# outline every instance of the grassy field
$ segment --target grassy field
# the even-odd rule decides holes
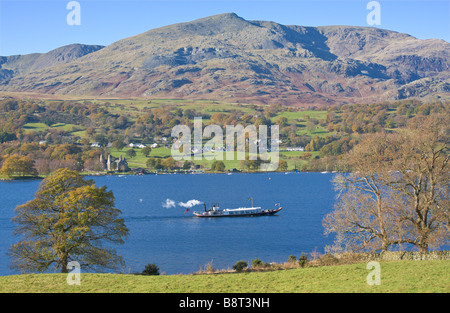
[[[85,132],[85,128],[81,126],[73,124],[57,123],[53,124],[49,126],[43,123],[28,123],[23,126],[23,130],[25,131],[38,132],[46,132],[50,129],[59,130],[63,130],[67,132],[71,135],[73,136],[77,136],[81,138],[85,138],[86,137]]]
[[[117,158],[121,155],[125,157],[130,167],[146,167],[147,158],[141,154],[141,149],[135,148],[136,156],[131,158],[126,155],[126,152],[132,148],[127,147],[119,150],[112,148],[109,151],[112,156]],[[149,157],[165,158],[171,156],[171,148],[158,147],[151,150]],[[240,162],[235,151],[234,158],[227,161],[226,152],[223,152],[222,162],[224,162],[226,169],[240,168]],[[214,160],[206,160],[208,159],[197,160],[192,157],[192,160],[195,164],[203,166],[205,169],[209,169]],[[291,152],[285,152],[288,154]],[[291,166],[294,168],[294,165]]]
[[[4,276],[0,278],[0,292],[73,292],[94,293],[98,292],[179,293],[274,293],[345,293],[349,292],[378,293],[417,293],[421,292],[444,293],[450,292],[450,277],[449,273],[450,261],[415,261],[381,262],[381,284],[371,286],[367,284],[366,278],[370,271],[366,269],[366,263],[348,265],[313,267],[274,271],[205,275],[179,275],[157,276],[143,276],[116,274],[81,274],[81,284],[71,286],[66,283],[67,274],[39,274]]]
[[[56,123],[49,126],[43,123],[28,123],[23,126],[24,130],[35,131],[46,131],[50,128],[56,129],[59,130],[64,130],[68,132],[70,132],[74,130],[79,130],[80,126],[78,126],[74,124]]]
[[[119,151],[115,149],[111,149],[110,152],[112,156],[117,158],[121,155],[126,158],[128,164],[131,168],[138,167],[146,167],[146,162],[148,158],[145,157],[141,154],[140,149],[135,149],[136,153],[136,156],[131,158],[126,155],[126,151],[130,150],[132,148],[125,148]],[[288,164],[288,170],[299,169],[304,165],[307,164],[307,161],[298,158],[305,152],[292,151],[288,152],[280,152],[280,160],[285,160]],[[232,169],[241,169],[241,165],[240,161],[237,157],[235,151],[235,159],[227,160],[225,152],[222,161],[223,161],[225,165],[225,170]],[[171,150],[167,148],[156,148],[150,153],[149,157],[154,157],[165,158],[171,156]],[[209,160],[205,159],[201,160],[195,160],[192,156],[192,161],[197,165],[201,165],[204,169],[208,170],[211,166],[214,160]],[[317,152],[313,153],[313,157],[318,154]]]

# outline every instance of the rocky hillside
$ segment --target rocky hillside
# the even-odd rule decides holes
[[[0,57],[0,83],[7,83],[13,76],[17,76],[47,67],[63,63],[68,63],[88,54],[102,49],[105,46],[94,45],[73,44],[65,46],[53,50],[47,53],[36,53],[25,55],[17,55],[2,57]]]
[[[228,13],[151,30],[142,34],[121,40],[106,47],[74,45],[80,53],[73,53],[66,47],[60,48],[43,55],[1,57],[0,90],[82,96],[172,98],[207,99],[238,102],[265,103],[277,103],[289,105],[319,105],[401,99],[413,97],[436,99],[450,97],[450,44],[439,39],[419,40],[409,35],[376,28],[343,26],[306,27],[302,26],[288,26],[266,21],[248,21],[232,13]]]

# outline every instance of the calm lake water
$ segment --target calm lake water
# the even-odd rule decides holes
[[[250,264],[252,259],[258,258],[266,262],[285,262],[291,254],[298,257],[302,252],[323,251],[325,246],[332,243],[333,238],[323,236],[322,217],[331,210],[336,197],[331,182],[333,174],[310,173],[288,173],[239,174],[218,174],[119,176],[104,176],[92,177],[98,186],[107,186],[115,195],[117,208],[121,210],[130,234],[123,245],[116,246],[117,253],[124,257],[127,273],[141,272],[147,263],[156,263],[165,274],[191,273],[211,262],[214,267],[220,269],[230,268],[239,260],[246,260]],[[18,241],[12,234],[14,226],[11,221],[16,206],[32,199],[41,181],[14,181],[12,182],[0,182],[0,275],[15,274],[9,270],[9,259],[6,254],[10,245]],[[254,206],[273,209],[276,203],[281,203],[284,209],[274,216],[225,218],[213,219],[194,218],[192,214],[193,210],[203,210],[203,205],[194,207],[187,213],[178,203],[196,199],[207,204],[218,202],[222,208],[233,208],[245,206],[251,206],[250,197],[254,198]],[[175,201],[176,207],[164,207],[167,199]]]

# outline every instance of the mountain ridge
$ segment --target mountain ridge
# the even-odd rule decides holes
[[[0,91],[29,92],[48,94],[123,97],[173,98],[204,99],[267,104],[304,105],[319,105],[396,100],[408,98],[438,99],[447,98],[450,93],[450,43],[437,39],[420,40],[410,35],[378,28],[340,25],[319,27],[292,25],[284,25],[269,21],[248,21],[233,13],[226,13],[157,28],[115,42],[105,47],[95,46],[69,60],[58,60],[55,56],[49,57],[55,63],[41,62],[42,66],[12,73],[0,63]]]

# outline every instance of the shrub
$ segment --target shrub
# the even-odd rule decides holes
[[[146,265],[144,270],[141,273],[141,275],[160,275],[159,268],[156,264],[152,263],[154,264],[148,264]]]
[[[320,265],[325,266],[334,265],[338,263],[339,263],[339,259],[338,259],[331,254],[330,253],[326,253],[328,254],[323,255],[319,260]]]
[[[307,255],[303,253],[302,254],[299,258],[298,260],[299,266],[303,268],[304,266],[305,268],[305,266],[308,261]]]
[[[216,272],[216,270],[213,266],[213,260],[210,261],[210,262],[205,265],[205,267],[204,271],[207,273],[212,273]]]
[[[264,264],[260,259],[256,258],[257,259],[253,259],[252,262],[252,266],[253,268],[262,267]]]
[[[288,258],[288,262],[290,263],[294,263],[296,261],[296,257],[294,255],[290,255]]]
[[[248,265],[246,261],[242,261],[243,260],[236,262],[237,263],[233,266],[233,270],[235,270],[237,272],[242,272],[246,267],[247,269]]]

